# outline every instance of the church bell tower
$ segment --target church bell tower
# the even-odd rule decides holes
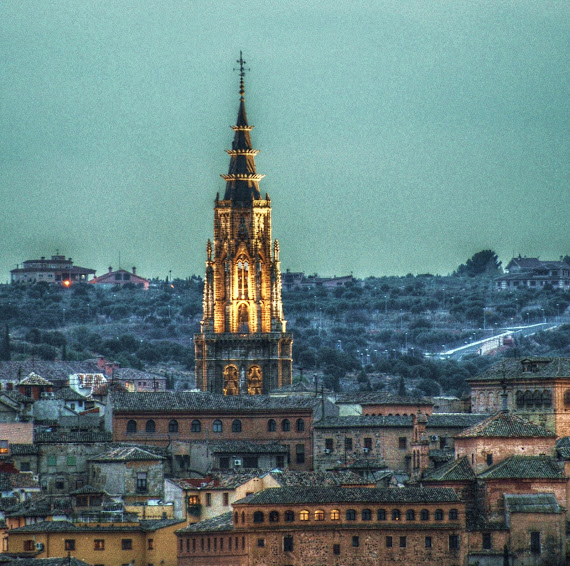
[[[229,395],[250,395],[261,394],[292,383],[292,336],[286,330],[281,297],[281,277],[278,240],[272,241],[271,222],[271,202],[269,196],[261,197],[259,182],[264,176],[257,173],[255,160],[258,150],[252,148],[250,133],[253,127],[248,124],[245,106],[244,90],[245,63],[240,51],[239,68],[240,74],[239,107],[232,148],[226,151],[231,158],[228,173],[222,176],[227,183],[222,201],[217,194],[214,209],[214,239],[207,244],[201,332],[194,337],[196,387],[202,390]]]

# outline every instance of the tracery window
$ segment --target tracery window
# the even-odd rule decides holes
[[[248,299],[248,286],[249,266],[248,262],[244,257],[240,257],[237,264],[238,274],[238,293],[240,299]]]

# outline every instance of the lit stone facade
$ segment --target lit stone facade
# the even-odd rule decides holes
[[[243,74],[243,61],[240,56],[241,75],[239,111],[232,148],[226,152],[231,156],[228,174],[222,176],[227,183],[223,200],[216,196],[214,211],[214,241],[208,241],[201,332],[195,336],[196,385],[200,390],[229,395],[257,395],[290,384],[292,372],[292,336],[286,332],[281,295],[281,278],[278,241],[272,241],[271,222],[271,202],[267,193],[263,199],[259,189],[259,181],[264,177],[256,173],[255,156],[259,151],[252,148],[250,134],[253,127],[248,124],[244,101]]]

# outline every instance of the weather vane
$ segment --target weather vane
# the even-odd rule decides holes
[[[236,62],[240,64],[239,69],[234,67],[233,71],[239,70],[240,82],[240,88],[239,92],[242,100],[245,92],[244,83],[245,71],[250,71],[250,68],[245,67],[246,62],[243,58],[241,49],[240,51],[240,58]]]

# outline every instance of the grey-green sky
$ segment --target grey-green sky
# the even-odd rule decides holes
[[[203,274],[206,241],[213,233],[213,197],[225,188],[219,173],[226,173],[238,101],[238,76],[232,70],[241,48],[251,70],[246,79],[246,101],[260,173],[267,174],[260,187],[272,197],[274,236],[280,239],[282,267],[327,275],[353,273],[359,276],[452,271],[476,251],[492,247],[504,262],[514,253],[551,259],[570,252],[568,141],[568,5],[566,1],[426,0],[327,1],[137,0],[3,0],[0,4],[0,281],[7,281],[10,269],[24,260],[60,252],[101,273],[109,265],[136,266],[144,276]]]

